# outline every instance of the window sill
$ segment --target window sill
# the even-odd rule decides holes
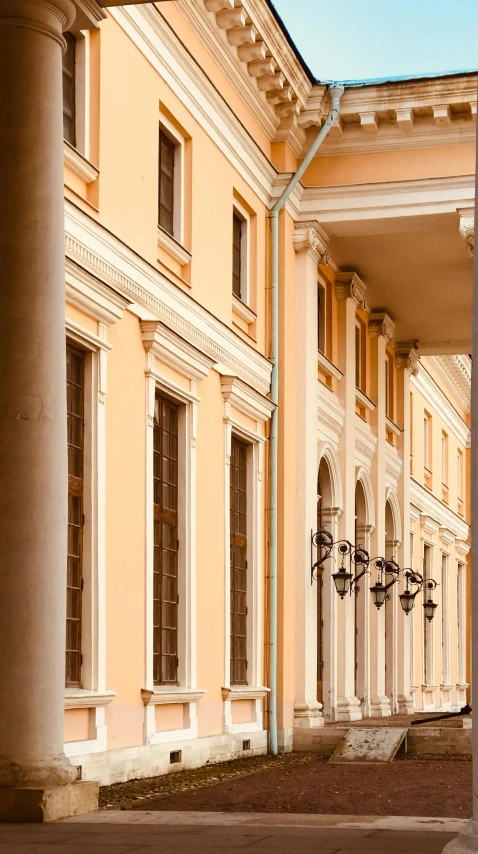
[[[460,690],[465,690],[469,688],[470,687],[470,683],[456,683],[456,688]]]
[[[376,408],[376,404],[360,389],[356,387],[356,402],[360,408],[372,412]]]
[[[64,161],[64,165],[87,184],[93,183],[99,177],[99,169],[92,164],[73,146],[65,140],[63,141]]]
[[[270,688],[262,687],[238,686],[232,686],[227,688],[223,687],[222,690],[222,695],[224,700],[251,700],[262,699],[270,692]]]
[[[387,415],[386,419],[386,423],[387,431],[393,434],[398,437],[401,435],[402,431],[400,427],[390,418]]]
[[[144,705],[176,704],[193,703],[200,701],[206,691],[201,689],[195,690],[186,688],[171,686],[153,688],[152,690],[142,689],[141,693]]]
[[[111,703],[118,694],[112,691],[97,691],[75,688],[67,689],[65,691],[65,709],[94,708],[105,706]]]
[[[164,229],[158,226],[157,233],[157,240],[158,246],[166,251],[183,267],[191,261],[192,255],[188,250],[171,235],[167,233]]]
[[[247,323],[250,324],[254,322],[257,318],[256,313],[239,298],[234,294],[232,296],[232,303],[233,311]]]
[[[333,378],[339,380],[343,379],[343,373],[319,350],[317,354],[318,360],[318,366],[327,377]]]

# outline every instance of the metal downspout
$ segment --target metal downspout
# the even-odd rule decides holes
[[[277,652],[278,608],[278,560],[277,543],[278,539],[277,520],[278,492],[278,413],[279,389],[279,213],[284,207],[287,200],[305,172],[340,112],[340,99],[344,91],[344,86],[333,84],[328,87],[331,100],[331,109],[326,120],[307,155],[279,199],[271,209],[272,229],[272,314],[271,359],[273,364],[271,380],[271,391],[272,401],[275,405],[271,419],[271,462],[270,466],[271,482],[270,562],[270,668],[269,683],[270,687],[269,712],[270,752],[278,755],[277,702]]]

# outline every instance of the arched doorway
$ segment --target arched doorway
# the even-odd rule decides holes
[[[355,696],[361,700],[363,714],[368,715],[368,693],[367,662],[367,625],[368,585],[367,576],[364,576],[359,584],[360,590],[354,594],[355,610],[355,627],[354,650],[355,672]],[[362,482],[358,480],[356,485],[355,496],[355,547],[360,546],[368,550],[368,535],[367,502]]]

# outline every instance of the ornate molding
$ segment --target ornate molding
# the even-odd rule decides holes
[[[360,278],[355,272],[339,272],[336,277],[335,288],[335,292],[337,299],[352,299],[358,308],[367,309],[365,300],[366,286]]]
[[[389,315],[384,312],[370,314],[369,333],[370,338],[384,337],[389,345],[394,346],[395,344],[395,324]]]
[[[412,376],[417,376],[419,369],[419,357],[414,344],[410,345],[399,345],[395,353],[395,363],[398,370],[408,370]]]
[[[473,258],[474,252],[474,228],[475,208],[470,208],[458,209],[458,213],[460,217],[459,231],[461,236],[467,243],[469,255]]]
[[[294,248],[297,253],[308,250],[312,250],[316,254],[318,263],[327,264],[329,260],[328,245],[329,238],[320,226],[316,220],[307,222],[296,222],[294,227],[293,240],[293,244]]]

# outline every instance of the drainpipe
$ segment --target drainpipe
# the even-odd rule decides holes
[[[269,710],[270,752],[278,755],[277,704],[277,634],[278,594],[277,515],[278,493],[278,423],[279,379],[279,213],[284,207],[287,200],[305,172],[340,112],[340,99],[344,91],[343,85],[332,84],[328,87],[331,100],[331,110],[326,120],[307,155],[279,199],[271,209],[272,241],[272,335],[271,358],[273,364],[271,380],[272,401],[275,405],[271,420],[271,462],[270,466],[271,476],[271,517],[270,540],[270,672],[269,681],[270,685]]]

